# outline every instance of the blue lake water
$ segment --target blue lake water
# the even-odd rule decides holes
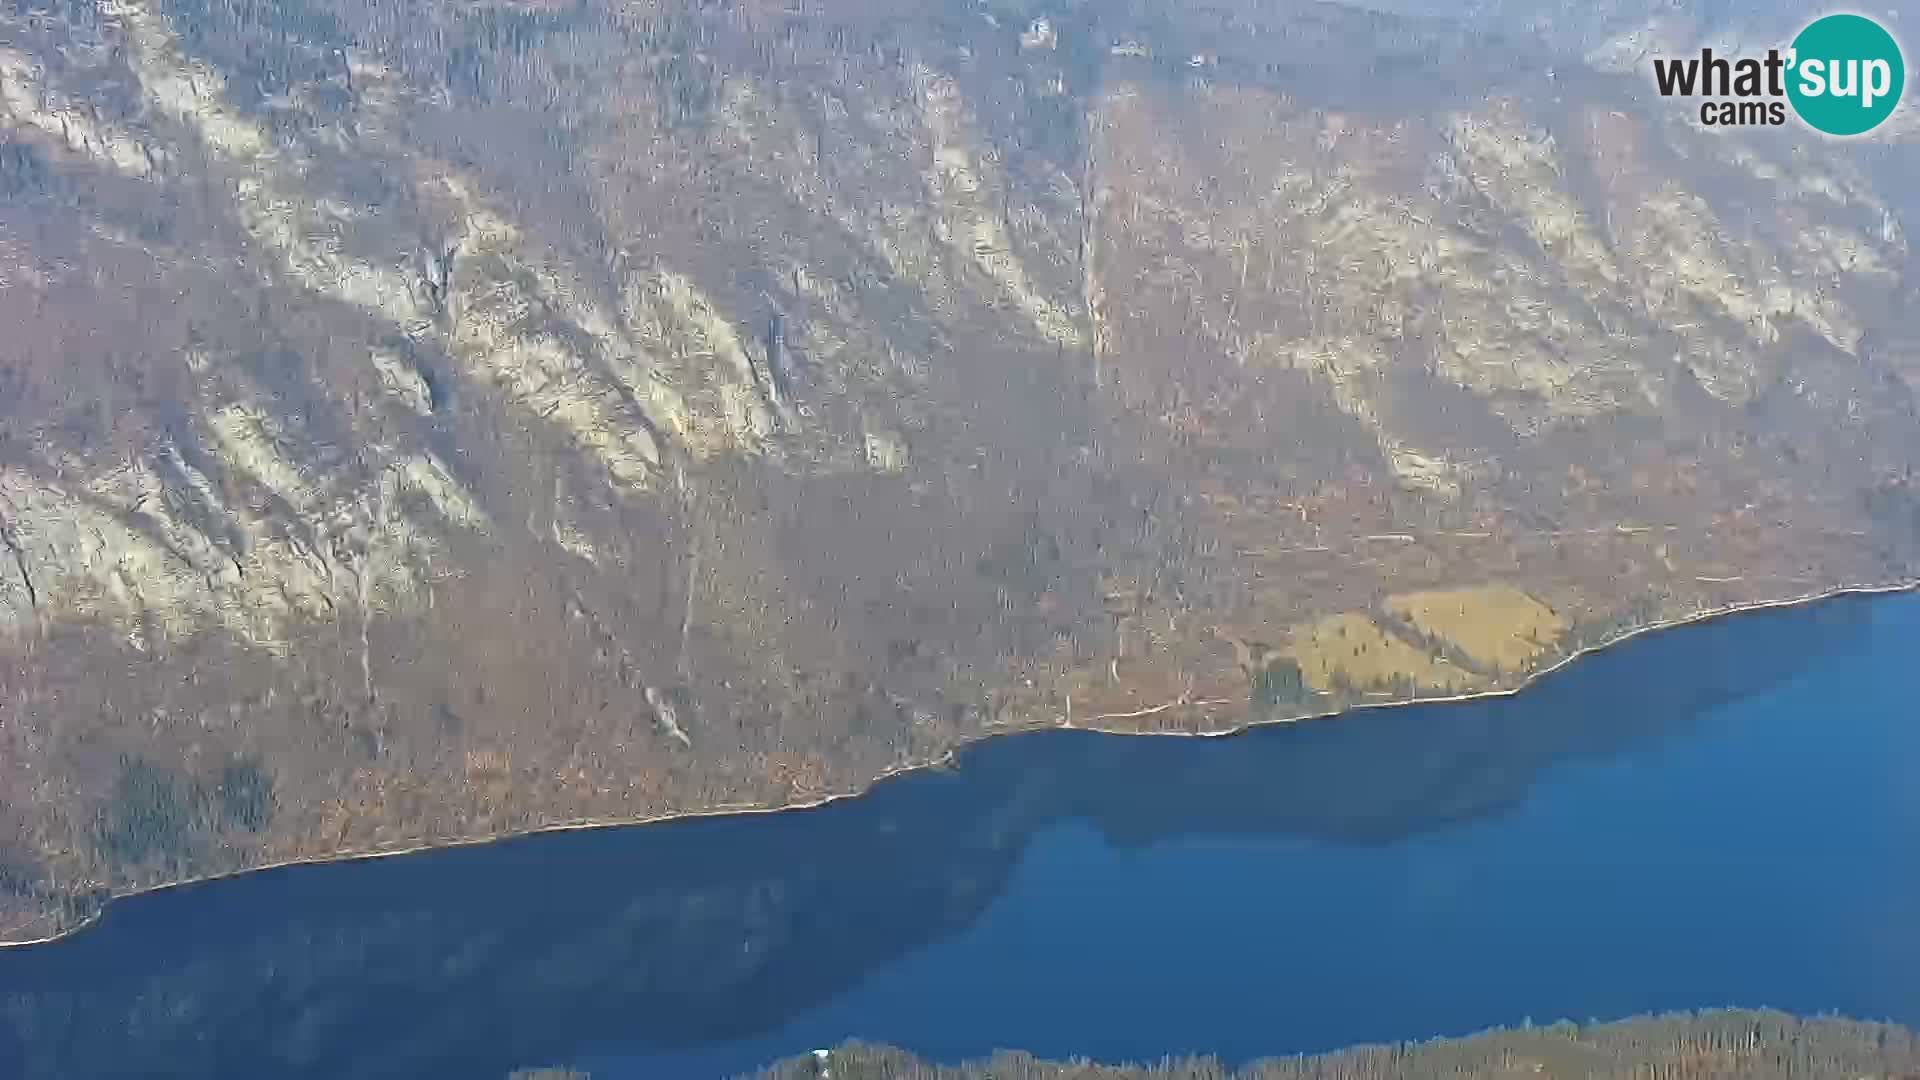
[[[603,1077],[718,1076],[855,1036],[947,1060],[1007,1047],[1116,1060],[1205,1051],[1235,1060],[1560,1018],[1611,1019],[1648,1011],[1738,1005],[1920,1022],[1920,717],[1910,665],[1920,649],[1920,597],[1887,597],[1742,616],[1644,637],[1579,663],[1513,699],[1377,711],[1215,740],[1117,738],[1061,732],[994,740],[963,755],[959,769],[912,775],[819,811],[542,837],[392,860],[268,872],[116,904],[101,925],[67,942],[0,955],[0,1076],[503,1076],[518,1065],[569,1064]]]

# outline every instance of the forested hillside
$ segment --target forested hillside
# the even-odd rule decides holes
[[[498,0],[12,0],[0,8],[0,830],[0,938],[34,940],[82,924],[108,896],[271,864],[415,848],[552,827],[814,803],[999,732],[1048,727],[1210,733],[1370,704],[1508,689],[1582,648],[1660,621],[1912,577],[1920,548],[1912,142],[1904,125],[1843,146],[1794,129],[1710,133],[1650,94],[1644,75],[1523,25],[1281,0],[1035,4],[1029,0]]]

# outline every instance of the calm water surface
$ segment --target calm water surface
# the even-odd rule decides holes
[[[67,1077],[145,1075],[495,1077],[523,1065],[571,1063],[601,1077],[714,1077],[855,1035],[950,1059],[1011,1047],[1116,1060],[1204,1050],[1235,1060],[1565,1017],[1607,1019],[1653,1010],[1739,1005],[1920,1022],[1920,719],[1912,665],[1920,650],[1920,597],[1895,597],[1752,615],[1642,638],[1577,665],[1514,699],[1382,711],[1220,740],[1127,739],[1060,732],[993,741],[965,755],[958,771],[914,775],[821,811],[544,837],[394,860],[281,870],[118,904],[95,930],[54,946],[0,954],[0,1075]]]

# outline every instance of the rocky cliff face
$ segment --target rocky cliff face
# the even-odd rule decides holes
[[[103,895],[246,866],[467,839],[538,827],[809,801],[936,758],[965,739],[1029,725],[1199,731],[1380,701],[1503,688],[1576,649],[1654,620],[1910,576],[1920,532],[1908,228],[1912,150],[1902,134],[1842,146],[1794,129],[1709,133],[1650,94],[1645,80],[1442,20],[1309,5],[788,5],[121,2],[9,7],[0,23],[0,654],[0,879],[12,937],[37,937],[79,919]]]

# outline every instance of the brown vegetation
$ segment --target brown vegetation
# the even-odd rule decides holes
[[[23,2],[0,21],[0,779],[10,889],[0,890],[0,939],[34,938],[85,919],[101,898],[196,876],[549,827],[801,802],[848,791],[993,732],[1064,725],[1202,732],[1458,687],[1506,688],[1574,649],[1657,620],[1912,576],[1920,540],[1910,479],[1920,448],[1901,313],[1909,297],[1910,144],[1898,138],[1809,158],[1780,143],[1670,124],[1635,78],[1569,68],[1547,94],[1534,57],[1457,25],[1330,7],[1088,5],[1057,17],[1057,48],[1022,49],[1017,4],[957,16],[933,0],[770,4],[147,0],[102,8]],[[1462,587],[1539,603],[1464,617],[1389,599]],[[1281,655],[1321,626],[1369,636],[1365,662]],[[257,772],[232,814],[218,796],[239,767]]]

